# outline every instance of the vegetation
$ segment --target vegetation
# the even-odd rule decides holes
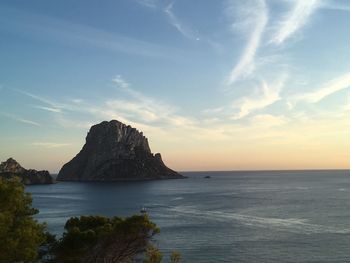
[[[54,262],[70,263],[87,262],[85,263],[100,262],[108,263],[117,262],[132,262],[134,258],[143,253],[150,244],[150,240],[159,230],[154,223],[149,220],[147,216],[140,215],[123,219],[117,217],[109,218],[98,216],[83,216],[79,218],[74,217],[68,220],[65,226],[66,231],[63,236],[58,242],[55,252],[56,258]]]
[[[0,259],[0,263],[25,262],[34,262],[38,256],[38,248],[46,239],[44,224],[40,224],[32,217],[39,211],[31,207],[32,201],[30,194],[25,193],[23,184],[16,178],[8,180],[0,178]]]
[[[52,235],[45,231],[45,224],[40,224],[32,218],[39,211],[31,207],[32,201],[30,194],[24,192],[24,187],[19,180],[7,180],[0,178],[0,263],[23,263],[36,262],[41,258],[40,262],[61,263],[130,263],[134,262],[153,263],[162,263],[162,254],[152,243],[152,237],[160,231],[147,215],[137,215],[126,218],[114,217],[110,218],[99,216],[89,216],[73,217],[66,222],[64,235],[58,240]],[[170,258],[170,263],[178,263],[180,259],[180,253],[173,252]]]
[[[170,257],[170,263],[178,263],[180,261],[181,257],[180,253],[176,251],[173,251]]]

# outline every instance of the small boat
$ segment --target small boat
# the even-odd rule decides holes
[[[146,214],[147,213],[147,209],[143,206],[140,210],[141,215],[142,214]]]
[[[208,176],[203,177],[207,179],[211,178],[212,177],[208,175]]]

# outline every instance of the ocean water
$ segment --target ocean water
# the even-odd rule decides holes
[[[28,186],[26,190],[32,193],[34,206],[40,210],[38,220],[47,222],[50,230],[58,234],[62,233],[64,224],[69,217],[83,215],[129,216],[139,212],[142,206],[146,207],[152,220],[160,227],[161,231],[156,240],[161,250],[167,254],[172,250],[181,251],[183,263],[236,262],[350,262],[350,171],[265,171],[263,172],[207,172],[183,173],[189,179],[136,182],[106,183],[82,183],[64,182],[51,185]],[[211,179],[204,179],[208,174]]]

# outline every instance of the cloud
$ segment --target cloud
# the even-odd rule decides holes
[[[116,84],[118,89],[124,92],[130,96],[129,100],[110,99],[105,102],[104,109],[108,111],[109,113],[116,112],[120,115],[124,116],[127,118],[131,118],[140,122],[146,123],[154,125],[156,124],[161,125],[187,126],[193,124],[193,120],[189,118],[179,115],[175,113],[176,109],[174,107],[154,98],[149,97],[135,90],[130,87],[131,86],[121,75],[117,75],[112,81]]]
[[[287,123],[287,121],[286,117],[282,116],[277,116],[269,114],[259,114],[261,115],[256,115],[251,118],[250,121],[254,126],[264,127],[267,128],[275,126],[279,126],[283,125]]]
[[[128,54],[155,58],[177,60],[182,57],[185,57],[183,52],[176,48],[162,45],[133,38],[128,37],[97,28],[90,26],[73,23],[44,15],[29,13],[12,8],[0,8],[0,29],[5,30],[11,29],[11,33],[18,33],[26,36],[30,36],[45,41],[53,41],[57,43],[70,46],[86,47],[92,47],[114,52],[119,52]],[[16,19],[11,18],[16,17]]]
[[[234,120],[240,119],[248,115],[254,111],[262,109],[280,100],[280,92],[284,85],[287,78],[287,74],[283,74],[275,83],[269,84],[263,81],[260,88],[256,93],[251,96],[244,97],[238,100],[234,101],[232,107],[234,108],[238,108],[239,112],[233,116]]]
[[[257,0],[255,1],[247,1],[245,5],[241,5],[237,7],[236,2],[230,1],[230,4],[228,8],[228,12],[233,13],[238,11],[239,21],[233,24],[233,29],[241,31],[250,31],[248,41],[238,62],[231,71],[229,75],[228,82],[227,80],[228,85],[231,85],[239,79],[248,75],[253,72],[254,68],[254,60],[261,41],[262,35],[268,22],[269,18],[268,13],[268,9],[264,0]]]
[[[61,109],[57,108],[48,107],[36,105],[35,105],[32,107],[39,109],[51,112],[57,113],[61,113],[62,111]]]
[[[18,89],[12,89],[15,91],[21,94],[29,97],[33,99],[46,105],[48,106],[38,105],[33,105],[34,108],[36,108],[47,111],[57,113],[62,113],[65,111],[79,111],[76,109],[79,109],[80,105],[84,100],[80,99],[69,99],[65,102],[60,102],[41,96],[22,90]]]
[[[124,116],[131,117],[135,117],[145,122],[153,122],[159,120],[160,118],[159,114],[156,113],[154,108],[147,104],[143,103],[126,101],[127,100],[120,100],[112,99],[114,100],[110,100],[106,101],[105,105],[107,110],[110,110],[110,112],[116,112],[123,113]]]
[[[136,0],[134,1],[141,5],[149,8],[155,9],[157,6],[157,2],[159,1],[155,0]]]
[[[70,108],[68,105],[55,102],[52,100],[45,98],[41,96],[36,95],[32,93],[18,89],[12,89],[15,91],[21,94],[29,97],[33,99],[43,103],[50,106],[51,107],[38,106],[34,106],[36,107],[45,110],[51,111],[55,111],[57,112],[61,110],[62,109],[68,109]]]
[[[27,124],[29,124],[35,126],[42,126],[39,123],[34,121],[23,118],[14,114],[7,113],[3,112],[0,112],[0,115],[2,115],[6,117],[14,120],[20,122]]]
[[[48,148],[58,148],[68,146],[71,144],[67,143],[61,143],[45,142],[35,142],[30,144],[33,146],[36,146]]]
[[[348,73],[334,79],[330,81],[324,85],[319,89],[312,92],[301,94],[296,95],[290,99],[288,103],[291,109],[294,105],[299,102],[302,101],[309,103],[317,103],[324,99],[325,98],[337,92],[350,87],[350,73]]]
[[[106,98],[95,98],[92,100],[79,100],[78,104],[71,103],[70,114],[65,114],[64,111],[53,114],[51,119],[54,124],[66,128],[89,129],[92,125],[104,120],[116,119],[139,129],[147,133],[150,138],[154,137],[161,141],[169,142],[170,137],[174,140],[183,143],[205,140],[212,141],[227,141],[233,136],[261,128],[266,129],[282,125],[284,120],[282,116],[275,116],[267,114],[262,114],[255,116],[252,113],[257,110],[262,109],[272,104],[280,99],[280,91],[283,85],[284,80],[278,80],[269,84],[263,82],[262,86],[254,94],[235,101],[231,106],[223,106],[221,110],[213,111],[214,117],[210,119],[200,118],[193,115],[183,114],[178,108],[155,97],[147,96],[141,92],[133,88],[131,83],[125,79],[121,75],[117,75],[112,80],[115,86],[115,92],[110,92],[110,96]],[[32,143],[33,146],[51,148],[63,147],[69,145],[65,143],[45,142],[39,142]],[[64,101],[55,101],[48,98],[44,98],[30,93],[31,97],[43,102],[49,102],[54,105],[65,105],[66,101],[73,102],[69,99]],[[246,121],[240,122],[233,122],[232,114],[236,112],[235,119],[242,119],[247,116],[251,116]],[[50,107],[45,105],[41,107],[52,108]],[[223,110],[228,111],[223,114]]]
[[[344,2],[340,2],[332,0],[323,0],[322,3],[321,8],[334,10],[345,11],[350,11],[350,5],[348,4],[344,4]]]
[[[125,93],[131,97],[135,99],[140,103],[144,105],[148,105],[152,107],[157,105],[153,98],[148,97],[139,92],[134,89],[130,88],[130,84],[120,75],[117,75],[116,77],[112,79],[112,83],[113,81],[116,85],[116,88],[121,91]]]
[[[130,84],[126,81],[125,81],[121,75],[117,75],[114,79],[112,79],[113,82],[117,84],[118,87],[124,89],[128,89],[128,88]]]
[[[117,119],[122,122],[131,124],[138,127],[145,127],[149,130],[158,127],[180,127],[187,128],[196,122],[192,119],[181,115],[177,113],[178,109],[156,98],[146,96],[142,93],[132,88],[130,83],[124,79],[120,74],[111,80],[115,84],[116,92],[123,93],[127,96],[121,100],[120,95],[111,94],[108,98],[100,98],[94,101],[77,99],[68,99],[69,105],[65,102],[54,101],[31,93],[20,90],[15,90],[19,93],[34,99],[45,105],[36,105],[32,107],[55,113],[52,119],[55,123],[63,127],[82,128],[87,129],[96,122],[108,119]],[[69,110],[70,114],[65,114],[65,110]]]
[[[283,72],[276,80],[272,81],[268,81],[262,80],[260,86],[256,87],[254,91],[249,95],[233,100],[230,104],[214,108],[205,109],[202,113],[207,117],[210,122],[214,121],[215,123],[219,123],[224,121],[228,122],[234,120],[239,120],[244,118],[250,115],[257,110],[261,110],[269,106],[282,99],[280,94],[283,88],[288,77],[287,73]]]
[[[181,22],[175,14],[174,15],[173,8],[174,2],[171,2],[164,10],[164,11],[168,18],[172,26],[178,30],[184,37],[194,40],[200,40],[199,36],[191,29],[186,25]]]
[[[93,118],[93,116],[89,116],[89,120],[85,121],[84,118],[86,116],[82,116],[78,118],[67,116],[60,114],[56,114],[52,119],[53,123],[64,128],[71,129],[82,129],[86,130],[88,129],[99,121],[105,120],[106,119],[101,119]],[[84,111],[80,111],[80,113],[84,113]]]
[[[13,118],[16,120],[20,122],[36,126],[42,126],[38,123],[27,119],[19,118]]]
[[[76,98],[72,99],[69,100],[75,104],[79,104],[83,102],[85,100],[81,99]]]
[[[304,26],[307,24],[311,16],[321,5],[321,0],[295,0],[293,6],[289,12],[277,23],[277,28],[270,42],[276,45],[280,45],[297,32]]]

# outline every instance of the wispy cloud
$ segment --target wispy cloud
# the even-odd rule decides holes
[[[83,102],[85,100],[77,98],[74,98],[69,100],[75,104],[79,104]]]
[[[350,11],[350,6],[348,1],[346,5],[344,2],[340,2],[336,0],[323,0],[322,3],[321,8],[334,10],[345,11]]]
[[[199,36],[190,28],[179,20],[179,18],[174,14],[173,10],[173,6],[175,2],[171,2],[164,10],[164,11],[168,18],[172,26],[178,30],[184,37],[194,40],[200,40]]]
[[[62,143],[46,142],[35,142],[30,144],[33,146],[36,146],[48,148],[58,148],[68,146],[71,144],[67,143]]]
[[[124,89],[128,89],[128,88],[130,84],[125,80],[124,79],[121,75],[117,75],[116,77],[111,80],[118,86],[118,88]]]
[[[36,38],[45,41],[53,41],[65,45],[73,45],[83,47],[87,46],[105,50],[112,52],[119,52],[129,54],[156,58],[176,60],[185,56],[183,52],[176,48],[129,37],[117,34],[101,29],[85,25],[67,22],[59,19],[43,15],[29,13],[15,9],[2,7],[0,10],[0,29],[8,30],[8,25],[11,24],[11,33],[17,33]],[[16,19],[11,18],[16,17]]]
[[[37,106],[35,107],[40,107],[41,109],[46,110],[53,109],[50,111],[59,110],[65,108],[69,107],[68,106],[43,97],[26,91],[18,89],[14,89],[12,90],[21,94],[29,97],[40,102],[50,106],[50,107]]]
[[[76,99],[71,99],[71,98],[65,101],[60,102],[57,100],[37,95],[30,92],[18,89],[11,89],[14,91],[33,99],[44,105],[31,105],[35,108],[59,114],[68,111],[79,111],[79,108],[84,101],[85,100],[74,98]]]
[[[129,117],[134,117],[143,121],[147,123],[156,121],[160,119],[160,114],[155,112],[155,109],[147,104],[143,103],[126,101],[127,100],[119,100],[115,99],[113,100],[109,100],[105,103],[107,110],[110,110],[110,112],[118,112],[123,114],[124,116]]]
[[[34,105],[33,107],[50,112],[55,113],[52,119],[55,123],[63,127],[88,128],[95,122],[108,119],[117,119],[125,123],[134,124],[139,127],[147,127],[149,129],[153,127],[188,127],[196,123],[193,119],[177,113],[177,108],[163,101],[156,98],[147,96],[135,89],[131,88],[131,84],[120,75],[116,75],[112,80],[115,86],[116,90],[119,94],[112,93],[108,98],[99,98],[99,102],[95,101],[77,99],[62,101],[45,98],[22,90],[15,90],[19,93],[34,99],[44,105]],[[67,110],[72,114],[65,114]],[[76,119],[77,113],[80,117]],[[120,97],[121,93],[125,96]]]
[[[283,75],[274,83],[269,84],[263,81],[260,88],[258,89],[256,93],[250,96],[244,97],[238,100],[233,102],[233,108],[238,108],[239,112],[233,116],[233,119],[240,119],[250,114],[254,111],[262,109],[280,100],[280,92],[284,85],[288,75]]]
[[[243,5],[240,1],[240,5],[238,7],[236,1],[230,1],[227,9],[229,13],[233,13],[237,15],[239,21],[233,24],[233,29],[241,31],[249,31],[250,33],[248,39],[248,41],[238,62],[231,71],[229,75],[228,81],[228,85],[230,85],[237,81],[239,78],[248,76],[254,69],[254,60],[261,41],[262,36],[269,19],[268,10],[267,6],[264,0],[256,0],[254,1],[247,1]]]
[[[23,123],[35,126],[42,126],[39,123],[28,119],[26,119],[17,115],[9,113],[4,112],[0,112],[0,115],[2,115],[6,117],[22,123]]]
[[[161,101],[154,98],[149,97],[135,90],[130,87],[131,85],[119,75],[118,75],[112,80],[117,86],[118,89],[124,92],[130,96],[129,100],[110,99],[105,102],[105,108],[109,112],[117,112],[122,115],[126,117],[131,117],[135,120],[145,123],[152,124],[157,124],[180,126],[184,126],[193,124],[193,120],[189,118],[176,114],[176,108]]]
[[[57,108],[48,107],[36,105],[35,105],[32,107],[46,111],[57,113],[61,113],[62,111],[61,109]]]
[[[239,120],[244,118],[248,116],[252,116],[254,112],[258,110],[262,110],[267,107],[282,99],[280,94],[285,85],[288,75],[287,73],[281,73],[279,77],[273,81],[268,81],[263,80],[260,85],[255,88],[251,94],[233,100],[230,104],[221,106],[216,108],[207,109],[203,111],[203,114],[218,123],[219,122],[226,118],[227,121],[231,120]]]
[[[85,118],[84,113],[88,112],[84,110],[85,111],[80,111],[80,112],[82,116],[78,118],[61,114],[58,114],[51,119],[52,123],[55,125],[68,129],[82,129],[86,130],[88,129],[99,121],[106,120],[104,119],[100,119],[91,114],[91,116],[89,116],[88,120],[84,120]],[[101,117],[100,114],[99,117]]]
[[[157,2],[159,1],[155,0],[136,0],[134,1],[141,5],[146,7],[151,8],[153,9],[157,7]]]
[[[293,6],[289,12],[277,23],[277,28],[270,42],[277,45],[280,45],[297,32],[304,26],[306,25],[309,20],[311,16],[321,5],[322,1],[318,0],[293,0]]]
[[[130,96],[132,98],[136,100],[135,104],[146,106],[147,106],[147,108],[157,107],[160,105],[154,99],[146,96],[140,92],[136,90],[131,88],[129,83],[120,75],[117,75],[116,77],[111,80],[116,84],[116,88],[118,88],[118,90],[123,92]],[[166,112],[167,112],[171,109],[167,109]],[[130,103],[125,103],[128,104]]]
[[[286,117],[281,115],[275,116],[276,115],[266,114],[261,114],[253,116],[250,120],[252,124],[253,123],[255,127],[265,127],[267,128],[276,126],[280,126],[286,124],[288,121]]]
[[[26,119],[25,119],[19,117],[15,117],[14,119],[20,122],[36,126],[42,126],[37,122]]]
[[[332,80],[327,83],[323,86],[317,90],[310,92],[296,95],[289,100],[289,105],[292,109],[294,105],[300,101],[303,101],[309,103],[317,103],[329,96],[337,92],[350,87],[350,73],[347,73]]]

